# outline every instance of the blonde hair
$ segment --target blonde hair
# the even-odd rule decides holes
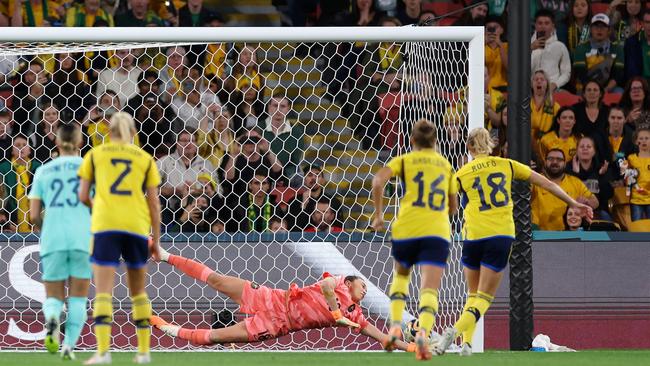
[[[419,119],[414,125],[412,133],[412,139],[415,145],[420,148],[434,148],[436,144],[436,131],[435,127],[432,122],[425,119]]]
[[[55,143],[59,148],[60,150],[65,152],[70,153],[74,152],[79,149],[79,145],[81,144],[82,138],[81,130],[78,126],[70,124],[62,124],[57,130]]]
[[[113,115],[110,120],[110,132],[112,141],[120,141],[126,143],[131,143],[136,132],[134,122],[132,116],[125,112],[118,112]]]
[[[480,154],[490,155],[495,145],[492,139],[488,130],[484,128],[480,127],[481,128],[475,128],[469,131],[467,142],[468,148],[473,155],[482,155]]]

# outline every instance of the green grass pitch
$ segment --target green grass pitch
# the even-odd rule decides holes
[[[413,354],[399,352],[391,354],[380,352],[232,352],[225,351],[217,352],[153,352],[151,366],[242,366],[246,365],[267,366],[307,365],[312,366],[342,366],[351,365],[360,366],[369,365],[374,366],[419,365],[428,364],[458,366],[580,366],[620,365],[631,366],[650,364],[650,350],[601,350],[570,353],[504,352],[493,351],[468,357],[461,357],[456,354],[450,354],[440,357],[435,357],[429,362],[416,361]],[[40,366],[53,365],[79,365],[86,359],[92,354],[78,352],[76,361],[62,361],[59,357],[42,352],[27,353],[17,352],[2,352],[0,356],[0,364],[9,366],[18,365],[36,365]],[[133,353],[113,352],[113,366],[132,365]]]

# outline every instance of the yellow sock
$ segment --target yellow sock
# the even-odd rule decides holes
[[[478,292],[475,299],[471,305],[465,310],[459,319],[454,326],[458,333],[462,333],[466,331],[471,329],[478,321],[481,317],[486,312],[494,298],[493,296],[483,292],[479,291]]]
[[[410,275],[401,275],[394,271],[393,280],[390,287],[389,294],[391,300],[390,309],[390,318],[393,325],[401,325],[403,313],[406,305],[406,299],[408,294]]]
[[[464,343],[471,344],[474,332],[476,328],[476,324],[472,325],[467,331],[462,332],[462,342]],[[463,311],[464,312],[472,305],[476,297],[476,293],[469,293],[466,302],[464,306]]]
[[[424,329],[427,337],[428,337],[435,323],[435,315],[438,310],[438,291],[434,289],[427,288],[421,290],[420,294],[419,313],[419,320],[418,320],[420,329]]]
[[[133,311],[133,318],[136,325],[136,332],[138,343],[138,353],[142,354],[149,353],[150,349],[150,335],[151,337],[150,319],[152,315],[152,310],[150,301],[146,293],[142,293],[132,297]]]
[[[112,298],[111,294],[105,293],[97,293],[93,305],[94,329],[97,342],[97,352],[103,354],[109,351],[110,347],[112,320],[113,307],[112,304]]]

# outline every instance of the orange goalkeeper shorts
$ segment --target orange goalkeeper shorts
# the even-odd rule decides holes
[[[245,319],[245,324],[250,342],[262,341],[279,337],[290,333],[290,323],[287,315],[286,300],[286,291],[262,286],[254,282],[247,281],[242,294],[241,305],[240,310],[245,313],[251,315]]]

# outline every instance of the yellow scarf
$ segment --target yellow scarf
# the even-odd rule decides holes
[[[30,184],[29,169],[30,164],[29,162],[25,165],[17,163],[15,159],[12,159],[12,165],[17,176],[16,197],[18,213],[17,214],[17,231],[21,233],[27,232],[31,232],[31,225],[29,221],[29,201],[27,197],[27,188]]]
[[[207,48],[207,52],[205,64],[205,70],[204,74],[207,75],[212,74],[219,78],[225,77],[224,72],[224,64],[226,60],[226,49],[224,44],[221,43],[217,44],[209,44]]]
[[[379,50],[379,56],[381,64],[381,72],[389,69],[390,68],[398,70],[402,63],[400,52],[401,46],[397,44],[385,43],[381,43]]]

